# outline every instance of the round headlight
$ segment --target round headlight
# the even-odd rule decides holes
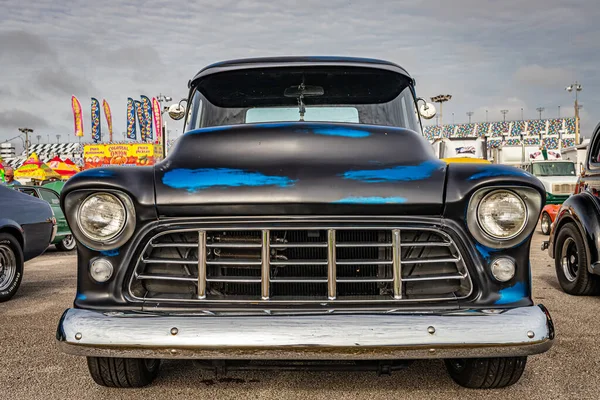
[[[126,222],[126,210],[124,205],[120,199],[109,193],[96,193],[87,197],[81,204],[79,208],[77,223],[82,233],[90,239],[97,241],[103,241],[112,239],[122,231]]]
[[[522,199],[513,192],[505,190],[496,190],[486,195],[479,204],[477,212],[477,218],[480,225],[484,232],[495,239],[509,239],[518,235],[524,228],[527,221],[527,209]]]

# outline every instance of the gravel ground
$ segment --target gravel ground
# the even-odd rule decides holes
[[[75,272],[76,258],[74,253],[60,253],[50,249],[45,255],[27,263],[23,282],[19,292],[10,302],[0,304],[0,398],[11,399],[118,398],[135,399],[190,398],[225,399],[229,398],[268,399],[320,398],[377,399],[402,398],[418,399],[453,398],[517,398],[540,399],[569,398],[598,399],[597,385],[600,380],[600,343],[597,339],[600,322],[595,316],[600,304],[599,297],[575,297],[564,294],[559,287],[554,273],[553,262],[546,253],[539,250],[541,242],[545,237],[536,232],[532,247],[532,260],[535,301],[546,305],[552,314],[557,331],[556,343],[549,352],[529,358],[527,367],[521,380],[511,388],[488,391],[467,390],[455,385],[448,376],[441,361],[418,361],[405,370],[395,372],[390,376],[377,377],[373,372],[324,372],[232,371],[224,378],[217,378],[212,372],[199,369],[191,362],[168,361],[163,363],[159,377],[151,387],[137,390],[119,390],[103,388],[95,384],[88,375],[85,359],[61,354],[55,346],[55,329],[61,313],[70,306],[75,294],[76,276]]]

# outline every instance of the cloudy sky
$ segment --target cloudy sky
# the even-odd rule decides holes
[[[576,79],[585,86],[580,95],[583,134],[589,136],[600,118],[600,10],[598,0],[576,1],[538,0],[458,0],[448,1],[326,0],[279,1],[239,0],[200,1],[116,0],[0,0],[0,142],[19,134],[17,128],[25,126],[35,129],[33,144],[41,134],[41,142],[54,141],[59,133],[62,142],[74,139],[70,96],[74,94],[81,100],[84,113],[86,139],[90,141],[89,98],[107,99],[112,108],[115,137],[120,139],[126,127],[126,99],[130,96],[165,94],[177,99],[187,96],[187,81],[203,66],[220,60],[259,56],[294,55],[344,55],[387,59],[403,66],[417,79],[417,93],[424,97],[449,93],[454,96],[444,109],[444,122],[467,122],[466,111],[474,111],[473,121],[484,120],[487,108],[490,120],[501,119],[500,109],[509,109],[508,119],[519,119],[523,107],[525,119],[538,117],[536,107],[545,107],[544,117],[562,116],[573,116],[573,96],[563,89]],[[168,121],[172,136],[181,134],[182,122]]]

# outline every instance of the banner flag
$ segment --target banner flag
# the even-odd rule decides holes
[[[134,100],[132,98],[128,98],[127,101],[127,138],[132,140],[136,140],[136,113],[134,104]]]
[[[135,110],[140,130],[140,136],[142,141],[146,141],[146,128],[144,119],[143,114],[142,105],[140,101],[136,100],[134,100]]]
[[[76,136],[81,137],[84,135],[83,124],[83,120],[82,109],[79,100],[74,96],[72,96],[72,107],[74,119],[74,132]]]
[[[145,141],[153,142],[152,117],[152,105],[150,99],[146,96],[142,95],[141,98],[142,107],[144,122],[146,133]]]
[[[156,138],[155,143],[160,144],[162,143],[162,113],[160,109],[160,104],[154,96],[152,99],[152,106],[155,130],[156,132]]]
[[[91,132],[94,143],[97,143],[101,141],[101,135],[100,112],[100,105],[99,101],[95,98],[91,98],[91,117],[92,127]]]
[[[109,142],[112,142],[113,138],[112,116],[108,102],[104,99],[102,104],[109,132]]]

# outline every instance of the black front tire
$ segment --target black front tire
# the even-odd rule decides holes
[[[156,359],[109,358],[105,357],[88,357],[87,360],[89,372],[95,382],[99,385],[108,387],[123,388],[137,388],[146,386],[153,382],[159,372],[160,360]]]
[[[466,388],[483,389],[488,389],[501,388],[513,385],[519,380],[525,369],[527,357],[502,357],[498,358],[453,359],[445,360],[446,367],[452,379],[458,384]]]
[[[548,213],[544,212],[542,215],[541,220],[541,230],[542,234],[546,235],[550,235],[551,219]]]
[[[560,228],[556,236],[555,247],[555,267],[557,275],[561,288],[567,293],[573,295],[595,295],[600,293],[600,277],[593,275],[588,272],[588,268],[589,260],[587,255],[583,237],[575,224],[570,222]]]
[[[8,301],[15,295],[19,288],[22,280],[24,267],[24,255],[20,244],[16,238],[12,235],[7,233],[0,233],[0,303]]]

